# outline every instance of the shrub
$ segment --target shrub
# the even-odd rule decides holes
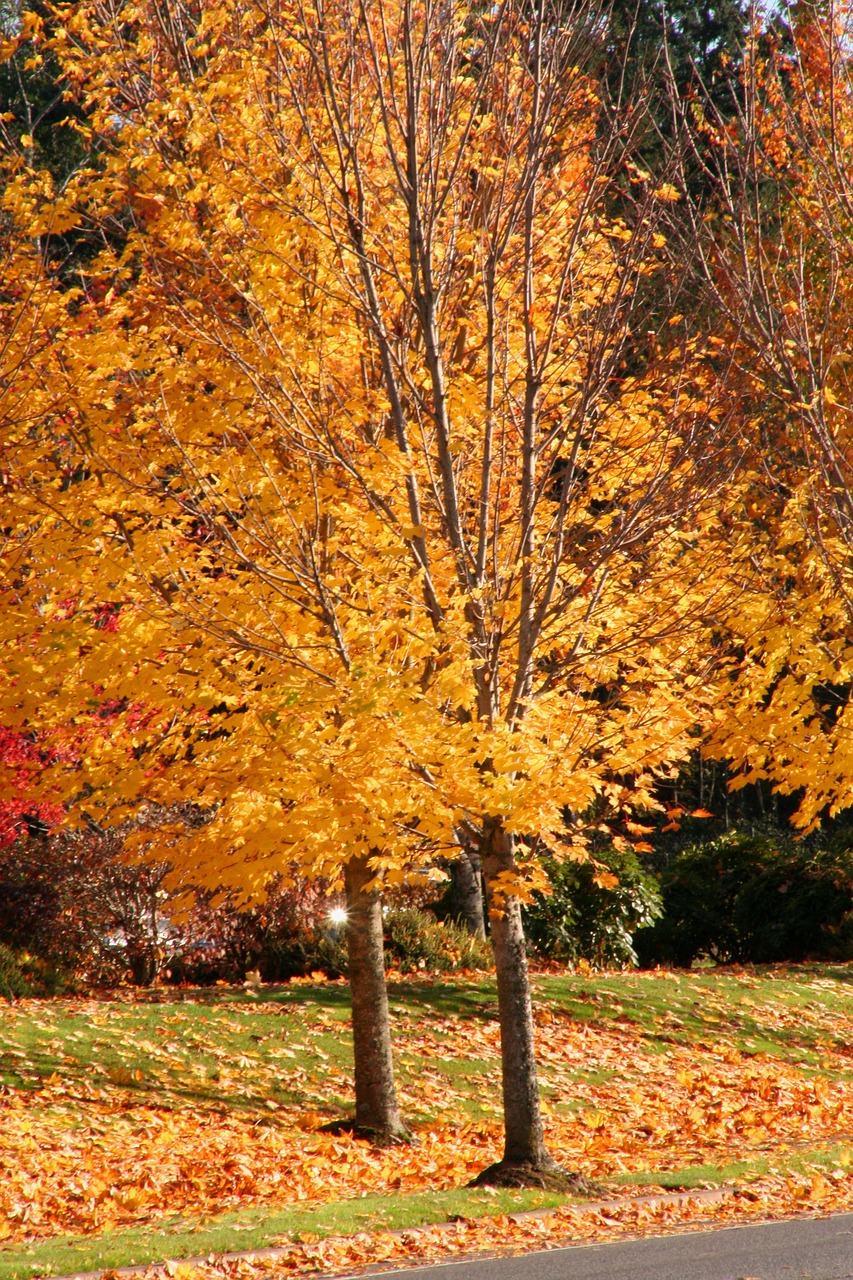
[[[170,865],[165,862],[132,866],[121,862],[122,832],[86,831],[24,840],[0,850],[0,942],[14,950],[27,952],[50,986],[75,980],[109,985],[122,980],[128,972],[136,983],[152,982],[164,960],[162,907],[168,895],[162,886]]]
[[[640,952],[644,963],[668,963],[686,967],[703,955],[723,963],[796,961],[808,958],[853,959],[853,850],[846,847],[818,847],[780,835],[751,835],[733,832],[705,845],[689,848],[674,857],[660,876],[665,915],[643,938]]]
[[[388,907],[384,919],[384,938],[386,966],[406,972],[415,972],[419,970],[443,972],[461,969],[479,969],[491,967],[493,961],[491,947],[486,941],[471,934],[465,928],[449,922],[439,922],[433,915],[414,907]]]
[[[30,987],[15,955],[7,946],[0,944],[0,996],[9,1001],[26,996],[31,993]]]
[[[339,933],[330,923],[329,911],[337,902],[323,883],[308,881],[293,871],[286,877],[273,878],[261,903],[242,904],[229,894],[200,893],[182,928],[170,966],[172,980],[202,983],[218,980],[241,981],[249,970],[257,970],[264,982],[279,982],[319,970],[334,978],[345,971],[345,951]]]
[[[329,913],[338,900],[328,896],[322,885],[291,877],[273,882],[264,903],[242,907],[228,899],[216,901],[212,896],[199,902],[185,925],[181,953],[170,965],[173,979],[194,982],[209,982],[219,979],[240,981],[249,970],[258,970],[264,982],[278,982],[320,971],[333,978],[347,973],[345,931],[330,924]],[[488,967],[493,961],[489,944],[455,925],[439,923],[433,915],[414,906],[389,906],[384,914],[384,938],[386,966],[408,972]]]
[[[635,965],[638,961],[633,941],[636,931],[648,928],[661,913],[660,895],[655,878],[643,870],[635,855],[629,851],[622,852],[611,848],[596,855],[596,862],[547,862],[546,868],[552,888],[551,894],[534,893],[532,902],[523,907],[525,932],[532,949],[542,957],[571,963],[584,960],[597,967]],[[595,882],[603,869],[617,877],[618,883],[611,888]]]
[[[124,829],[64,834],[25,841],[0,850],[0,941],[10,953],[28,953],[25,977],[35,992],[48,994],[89,984],[116,985],[127,980],[146,985],[162,976],[174,982],[242,981],[248,971],[258,970],[264,982],[279,982],[320,970],[332,978],[346,973],[346,948],[342,928],[332,926],[328,913],[340,901],[329,894],[327,885],[303,879],[294,868],[271,883],[264,901],[246,906],[227,894],[199,892],[192,906],[173,921],[168,914],[173,894],[168,888],[168,862],[129,864],[122,859]],[[480,967],[492,962],[489,946],[453,926],[440,926],[435,918],[410,905],[390,908],[387,917],[388,965],[408,970]]]

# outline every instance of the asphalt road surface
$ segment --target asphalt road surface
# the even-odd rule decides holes
[[[853,1213],[821,1219],[806,1219],[702,1231],[633,1241],[571,1247],[502,1258],[453,1263],[392,1272],[393,1280],[853,1280]]]

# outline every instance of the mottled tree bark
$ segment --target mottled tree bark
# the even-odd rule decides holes
[[[380,1145],[406,1140],[408,1135],[399,1112],[394,1084],[389,1014],[384,965],[383,932],[380,895],[376,891],[365,892],[365,886],[374,878],[366,857],[350,859],[345,866],[345,883],[347,910],[346,932],[354,1050],[356,1110],[355,1129]]]
[[[496,968],[500,1025],[505,1138],[503,1159],[480,1173],[472,1185],[535,1186],[586,1191],[591,1189],[584,1179],[561,1168],[546,1150],[541,1112],[535,1055],[533,1013],[519,898],[512,896],[495,899],[493,885],[502,872],[515,872],[513,837],[498,820],[488,819],[484,827],[482,851]]]

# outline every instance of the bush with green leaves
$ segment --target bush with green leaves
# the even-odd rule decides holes
[[[641,962],[689,966],[695,959],[705,957],[724,963],[766,963],[812,959],[853,959],[853,849],[842,844],[821,847],[812,841],[796,841],[780,833],[754,835],[733,831],[708,844],[687,848],[673,858],[660,875],[665,914],[642,938],[640,949]]]
[[[464,969],[486,969],[494,963],[491,948],[486,941],[471,934],[465,928],[450,922],[441,922],[433,915],[414,907],[391,907],[386,910],[384,918],[384,939],[386,966],[405,972],[427,971],[442,972]]]
[[[525,933],[532,950],[542,958],[572,963],[584,960],[598,968],[638,964],[633,935],[654,923],[661,913],[660,895],[655,878],[643,869],[634,853],[610,848],[586,862],[567,861],[548,861],[545,866],[551,885],[551,894],[534,893],[532,901],[523,908]]]

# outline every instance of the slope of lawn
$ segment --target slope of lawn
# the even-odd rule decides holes
[[[390,988],[400,1099],[417,1138],[415,1147],[376,1151],[349,1136],[324,1132],[323,1125],[346,1116],[352,1104],[348,993],[344,983],[297,983],[253,992],[227,987],[18,1002],[0,1016],[0,1185],[0,1280],[11,1280],[290,1242],[307,1248],[329,1236],[395,1230],[456,1219],[466,1222],[560,1203],[553,1194],[465,1190],[473,1174],[500,1154],[500,1090],[495,988],[490,975],[398,980]],[[807,965],[790,968],[584,975],[555,972],[535,976],[542,1088],[551,1149],[561,1162],[624,1195],[644,1189],[727,1185],[757,1204],[787,1195],[792,1208],[853,1202],[853,965]]]

